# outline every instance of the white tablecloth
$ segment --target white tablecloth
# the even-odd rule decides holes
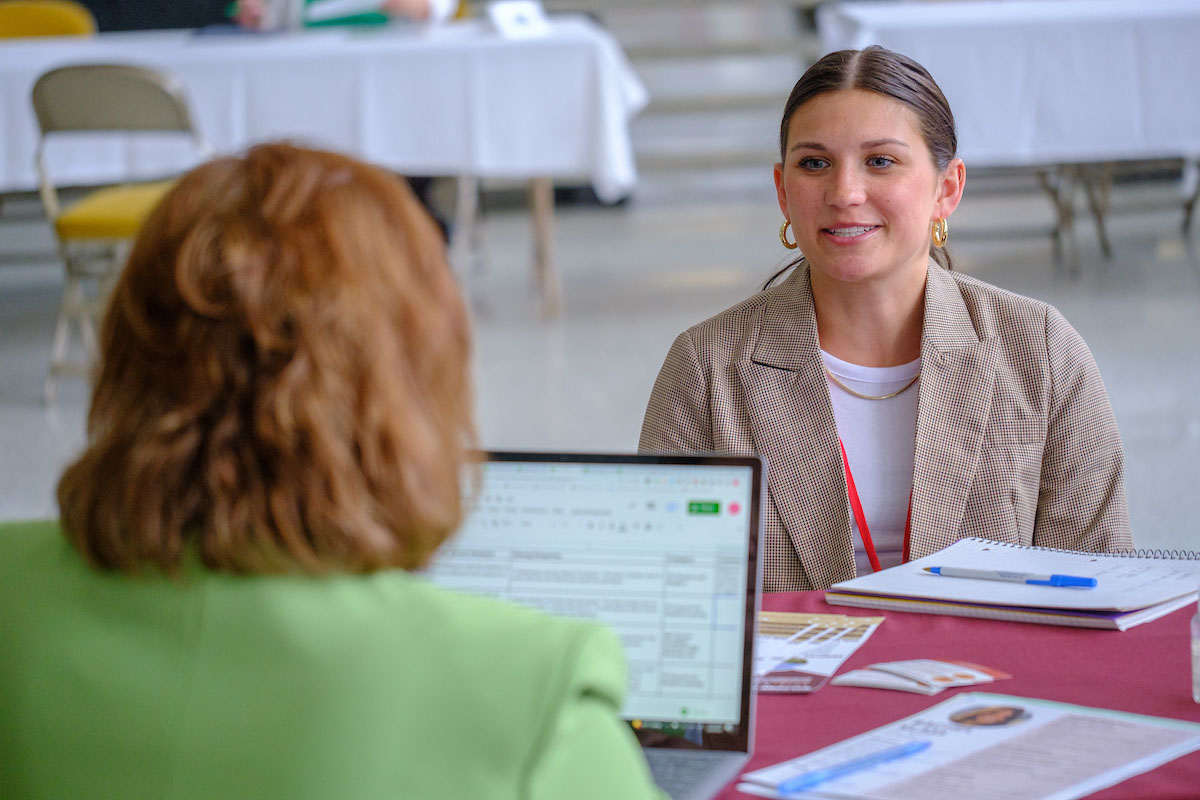
[[[603,199],[616,199],[633,189],[637,176],[628,130],[629,121],[647,104],[647,93],[612,36],[585,18],[554,18],[552,34],[542,39],[503,40],[482,20],[430,28],[402,24],[378,29],[339,28],[271,34],[164,31],[101,34],[91,38],[0,40],[0,191],[31,189],[37,184],[32,162],[37,134],[29,98],[35,78],[49,68],[71,63],[140,63],[168,70],[184,83],[201,131],[220,151],[233,151],[255,142],[285,137],[348,152],[366,160],[410,174],[518,178],[545,177],[588,179]],[[50,154],[57,182],[87,184],[177,168],[189,153],[188,148],[162,141],[135,145],[117,138],[105,142],[101,155],[61,141]]]
[[[1199,156],[1200,146],[1200,0],[995,0],[988,2],[851,2],[826,4],[818,9],[818,25],[824,51],[879,44],[914,58],[929,70],[949,100],[958,125],[960,154],[970,166],[1016,166]]]

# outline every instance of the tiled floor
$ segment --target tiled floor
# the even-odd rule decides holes
[[[646,174],[638,196],[621,208],[561,208],[557,221],[556,246],[565,292],[565,314],[557,321],[543,322],[527,268],[531,249],[529,220],[520,211],[490,211],[485,218],[486,263],[466,280],[476,322],[477,407],[484,445],[491,447],[632,450],[650,386],[670,341],[678,331],[744,298],[787,257],[775,238],[779,217],[766,169]],[[1166,180],[1117,186],[1111,223],[1114,257],[1102,260],[1090,228],[1081,226],[1082,273],[1074,279],[1053,268],[1048,230],[1050,207],[1032,186],[984,181],[973,187],[953,220],[951,244],[961,270],[1004,287],[1053,302],[1084,335],[1100,364],[1127,447],[1129,497],[1136,541],[1141,547],[1200,547],[1200,528],[1190,507],[1200,485],[1200,263],[1179,235],[1178,185]],[[53,486],[61,466],[82,443],[86,393],[81,381],[66,381],[53,408],[41,404],[40,392],[60,280],[49,237],[31,202],[7,205],[0,219],[0,519],[53,513]]]

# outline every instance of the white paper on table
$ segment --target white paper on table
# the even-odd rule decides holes
[[[887,672],[932,686],[939,686],[946,688],[992,682],[997,678],[1005,678],[1010,677],[1007,673],[964,662],[924,659],[914,659],[890,662],[885,662],[869,665],[869,669]]]
[[[844,673],[833,678],[830,683],[834,685],[884,689],[910,692],[929,696],[942,692],[945,687],[932,685],[902,676],[873,669],[859,669]]]
[[[1003,800],[1014,797],[1047,800],[1072,800],[1149,770],[1179,756],[1200,749],[1200,724],[1021,697],[965,692],[914,715],[799,758],[743,774],[739,790],[760,796],[779,797],[772,787],[789,778],[914,741],[929,740],[933,745],[923,752],[829,781],[814,790],[788,797],[811,798],[857,797],[866,800],[955,800],[966,796],[977,800]],[[975,724],[966,716],[975,713]]]
[[[875,688],[893,689],[931,695],[948,688],[992,682],[998,678],[1011,677],[1006,673],[966,662],[928,659],[913,659],[872,664],[866,668],[844,673],[831,680],[833,684]]]
[[[531,38],[548,35],[551,29],[550,24],[541,3],[536,0],[496,0],[488,5],[487,13],[489,18],[502,37],[510,39]]]
[[[1200,574],[1200,561],[1185,559],[1163,559],[1127,556],[1119,553],[1083,553],[965,538],[936,553],[883,570],[833,584],[831,591],[862,594],[1032,608],[1090,611],[1121,611],[1145,608],[1177,598],[1194,597]],[[987,568],[991,570],[1072,575],[1097,578],[1098,585],[1091,589],[1076,589],[934,575],[924,569],[935,566]]]
[[[812,630],[814,626],[810,625],[795,634],[784,636],[759,634],[756,638],[754,653],[754,675],[759,676],[765,674],[791,657],[803,645],[797,645],[794,641],[795,637],[806,631]]]
[[[754,670],[759,691],[781,693],[807,693],[819,689],[847,658],[857,650],[881,624],[883,617],[856,617],[840,615],[792,614],[765,611],[762,617],[776,621],[770,628],[773,632],[786,627],[789,619],[794,619],[797,627],[793,633],[759,633],[756,637]]]

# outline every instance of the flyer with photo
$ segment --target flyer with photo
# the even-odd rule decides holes
[[[743,774],[738,790],[763,797],[784,797],[777,789],[787,781],[808,782],[812,788],[785,795],[789,798],[859,798],[863,800],[1005,800],[1072,800],[1116,783],[1200,748],[1200,723],[1086,707],[1031,698],[980,693],[962,693],[915,715],[795,759]]]
[[[883,621],[883,617],[775,612],[760,612],[755,646],[755,681],[758,692],[779,693],[811,693],[824,685],[846,659],[864,643]]]

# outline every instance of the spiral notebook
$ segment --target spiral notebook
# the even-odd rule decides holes
[[[1200,553],[1088,553],[1003,543],[968,537],[930,556],[832,585],[824,597],[829,604],[1069,626],[1124,630],[1162,616],[1196,601],[1200,580]],[[933,575],[924,570],[933,566],[1076,575],[1097,578],[1097,586],[1088,590]]]

